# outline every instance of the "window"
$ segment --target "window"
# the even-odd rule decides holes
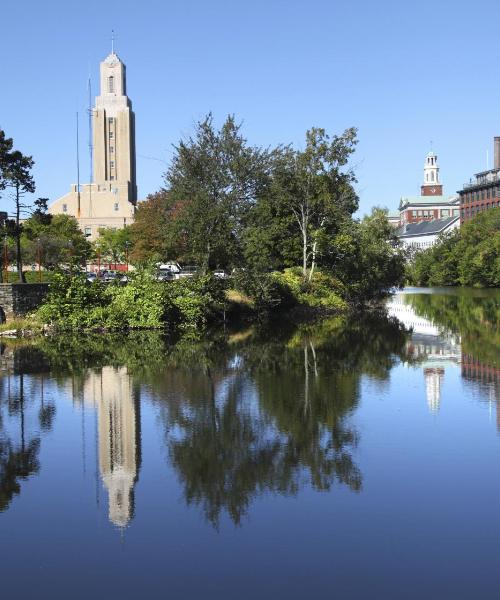
[[[109,133],[109,137],[111,140],[114,136],[114,132],[110,131]]]
[[[112,117],[108,117],[108,122],[109,124],[113,124],[114,120],[114,118]]]
[[[114,153],[114,146],[110,146],[109,151],[111,152],[109,153]]]
[[[66,213],[67,211],[67,204],[63,204],[62,207],[63,212]]]
[[[459,216],[460,214],[460,210],[458,209],[453,209],[453,216]],[[462,212],[463,214],[463,211]]]
[[[110,93],[114,93],[115,91],[114,80],[114,76],[110,76],[109,78],[108,76],[108,92]]]
[[[115,179],[114,175],[111,175],[110,178],[111,182],[112,181]]]
[[[119,210],[119,203],[114,203],[114,210],[117,211]]]
[[[417,211],[415,210],[412,211],[412,216],[417,216]]]
[[[90,227],[85,227],[84,229],[84,233],[86,237],[90,237],[92,234],[92,228]]]
[[[444,217],[448,217],[449,215],[449,211],[450,210],[445,209],[441,210],[441,216]]]
[[[114,168],[115,166],[115,165],[114,161],[110,161],[110,168]]]

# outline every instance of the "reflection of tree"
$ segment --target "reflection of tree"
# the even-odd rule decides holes
[[[14,393],[10,393],[10,380],[2,379],[2,388],[8,387],[7,393],[2,396],[7,398],[7,402],[9,414],[19,417],[19,439],[16,443],[0,430],[0,512],[7,509],[14,495],[21,493],[19,480],[26,479],[31,475],[37,473],[39,469],[38,455],[40,446],[40,439],[37,435],[26,441],[24,375],[22,374],[18,378],[19,384],[18,388]]]
[[[405,299],[413,308],[417,315],[427,318],[435,325],[459,334],[461,338],[462,351],[473,356],[479,361],[495,366],[500,366],[500,297],[496,291],[473,292],[469,290],[458,291],[453,294],[406,294]]]
[[[355,431],[349,426],[348,417],[358,403],[360,374],[369,373],[379,378],[386,377],[398,354],[402,354],[406,337],[397,324],[372,316],[348,327],[337,322],[332,326],[310,327],[284,339],[266,334],[267,341],[257,335],[233,346],[201,346],[199,355],[192,354],[188,362],[182,350],[180,361],[173,350],[169,358],[177,367],[154,382],[153,389],[165,402],[162,413],[166,427],[171,459],[184,486],[186,501],[202,506],[206,518],[216,526],[225,510],[235,523],[239,523],[255,496],[266,491],[285,494],[297,493],[301,486],[308,484],[319,490],[328,490],[335,481],[357,491],[361,489],[362,476],[350,453],[358,440]]]

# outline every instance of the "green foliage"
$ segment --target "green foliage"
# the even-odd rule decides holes
[[[232,283],[235,289],[247,295],[252,301],[253,308],[258,315],[266,315],[273,311],[281,310],[289,308],[295,305],[296,301],[290,288],[271,273],[255,271],[240,270],[235,273]]]
[[[58,215],[49,215],[45,213],[36,213],[23,223],[23,231],[21,240],[25,259],[34,264],[40,259],[41,264],[47,269],[52,269],[57,267],[73,265],[84,265],[91,253],[91,247],[78,225],[74,217],[62,214]]]
[[[224,285],[222,281],[209,274],[203,276],[184,279],[168,283],[165,287],[169,310],[170,318],[179,324],[182,329],[196,330],[204,327],[212,320],[222,313],[225,303]]]
[[[170,199],[177,204],[178,210],[170,225],[179,239],[183,240],[189,254],[206,272],[209,267],[232,265],[241,255],[241,236],[245,215],[258,195],[263,183],[268,165],[268,153],[260,149],[248,146],[233,116],[228,116],[219,131],[215,127],[210,113],[205,119],[197,124],[195,136],[179,143],[175,150],[173,161],[166,175]]]
[[[132,245],[132,238],[129,226],[118,229],[104,228],[99,228],[99,238],[92,244],[94,257],[100,252],[101,261],[114,264],[121,263],[125,263],[129,254],[129,250]]]
[[[311,279],[304,277],[300,268],[297,267],[286,269],[282,272],[273,273],[273,278],[283,286],[289,289],[297,304],[309,307],[318,308],[322,308],[335,311],[343,311],[347,310],[347,304],[344,299],[346,292],[346,288],[338,279],[327,273],[316,270],[313,274]]]
[[[480,287],[500,287],[500,211],[497,207],[479,214],[472,220],[462,225],[460,229],[442,237],[436,245],[417,254],[413,261],[409,263],[407,270],[407,277],[410,283],[415,285],[432,286],[453,286],[458,285]]]
[[[75,276],[57,275],[51,285],[50,292],[45,303],[37,310],[37,318],[44,323],[52,324],[61,329],[98,329],[102,328],[114,330],[140,328],[201,329],[222,312],[224,304],[224,292],[222,282],[210,276],[165,283],[156,281],[148,270],[140,270],[130,275],[127,285],[117,283],[107,285],[98,281],[91,283],[87,282],[84,276]]]

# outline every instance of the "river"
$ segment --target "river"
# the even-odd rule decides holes
[[[347,324],[339,319],[295,327],[291,323],[215,333],[201,340],[167,340],[156,332],[55,338],[24,344],[5,342],[0,350],[0,572],[4,598],[337,598],[495,598],[500,586],[498,555],[500,536],[500,291],[408,289],[387,301],[387,314],[363,314]]]

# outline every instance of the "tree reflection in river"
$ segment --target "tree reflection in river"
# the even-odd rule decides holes
[[[351,453],[357,442],[357,435],[350,425],[348,417],[358,404],[360,376],[365,373],[384,380],[397,357],[403,355],[406,338],[399,325],[384,318],[367,316],[348,326],[339,321],[328,321],[319,326],[299,328],[291,337],[276,333],[233,337],[226,346],[202,344],[187,357],[181,344],[169,357],[179,367],[174,371],[169,370],[154,381],[153,390],[159,400],[171,461],[183,484],[186,501],[201,506],[207,519],[217,526],[223,512],[227,512],[235,524],[240,522],[254,497],[264,492],[296,494],[301,485],[309,485],[318,490],[328,490],[336,482],[356,491],[361,489],[362,477]]]

